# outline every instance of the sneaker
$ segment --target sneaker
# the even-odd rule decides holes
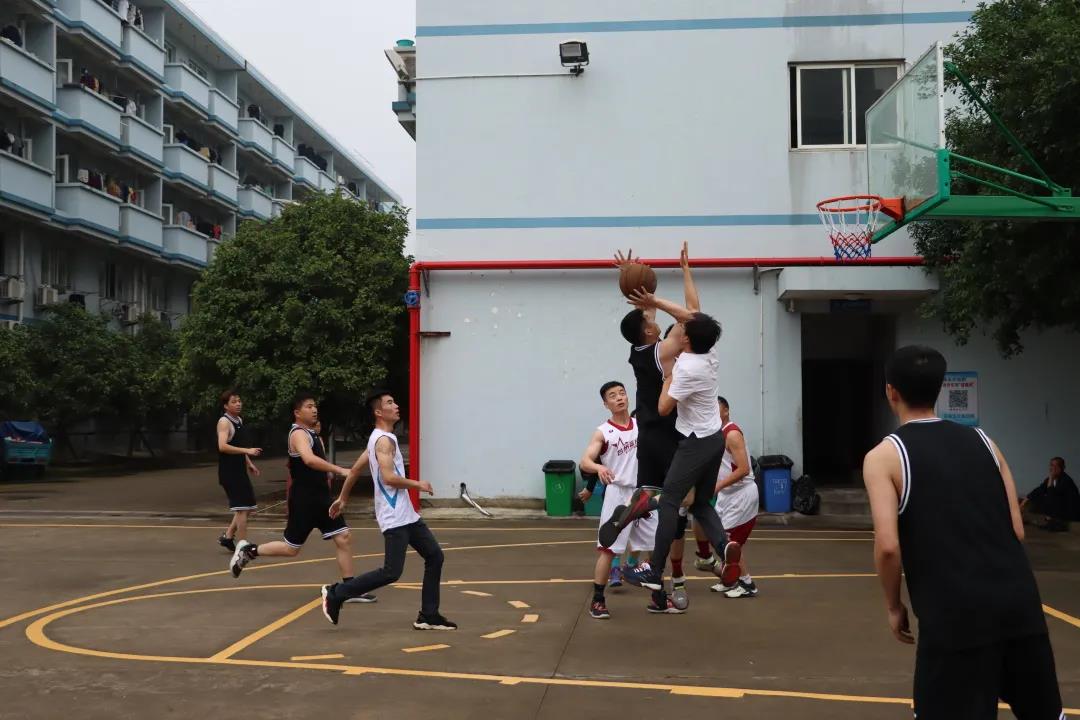
[[[654,598],[647,607],[647,612],[654,614],[685,614],[685,609],[678,608],[671,597],[665,597],[664,601],[660,603]]]
[[[684,584],[674,584],[673,591],[671,597],[672,602],[677,609],[684,611],[688,608],[689,602],[688,596]]]
[[[357,597],[353,597],[343,600],[344,604],[368,604],[377,602],[377,597],[371,593],[366,593]]]
[[[245,540],[241,540],[236,546],[230,564],[230,569],[234,578],[238,578],[242,571],[254,558],[253,549],[257,546]]]
[[[711,572],[718,561],[715,555],[712,555],[708,558],[695,557],[694,566],[697,570]]]
[[[231,552],[235,552],[235,543],[233,539],[228,537],[223,533],[218,540],[219,544],[226,549]]]
[[[731,598],[756,597],[758,593],[757,587],[752,581],[749,583],[739,580],[737,585],[724,593],[726,597]]]
[[[610,614],[607,608],[604,600],[593,600],[590,607],[590,614],[592,618],[599,619],[610,619]]]
[[[726,585],[722,582],[714,584],[710,587],[710,591],[715,592],[722,593],[726,593],[736,587],[737,587],[737,584],[733,585]]]
[[[622,580],[622,571],[620,567],[615,567],[613,566],[610,571],[608,585],[608,587],[615,588],[621,587],[623,583]]]
[[[663,589],[663,579],[660,574],[652,569],[649,563],[642,563],[631,571],[624,574],[624,580],[630,584],[638,587],[642,587],[656,591]]]
[[[721,580],[722,584],[733,588],[737,584],[741,571],[740,561],[741,559],[741,547],[738,542],[730,541],[725,547],[722,566],[718,564],[714,566],[713,571]]]
[[[615,541],[624,528],[634,521],[647,515],[656,506],[653,496],[655,489],[650,491],[644,488],[637,488],[632,495],[627,505],[616,506],[609,520],[600,527],[598,541],[602,547],[609,548]]]
[[[333,585],[325,585],[321,587],[322,605],[322,611],[327,620],[334,625],[338,625],[339,616],[341,607],[341,603],[335,600],[332,596]]]
[[[413,624],[414,628],[420,630],[435,630],[452,631],[458,628],[457,624],[449,620],[437,613],[431,616],[425,616],[422,612],[418,614],[417,620]]]

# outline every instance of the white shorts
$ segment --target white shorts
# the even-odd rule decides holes
[[[658,521],[656,512],[651,512],[648,517],[636,520],[623,530],[609,549],[613,554],[618,555],[627,550],[634,551],[653,551]],[[600,520],[601,526],[609,520],[617,506],[628,504],[635,488],[611,484],[606,486],[604,490],[604,497]]]
[[[744,478],[733,486],[722,490],[719,494],[715,508],[723,526],[728,530],[741,526],[757,516],[759,507],[759,496],[756,483],[748,478]]]

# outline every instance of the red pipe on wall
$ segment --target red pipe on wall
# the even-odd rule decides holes
[[[421,274],[430,271],[460,271],[565,270],[615,269],[613,259],[579,260],[418,261],[411,266],[409,272],[409,293],[416,293],[408,308],[410,321],[409,444],[410,476],[414,479],[421,478],[420,385],[420,302],[419,298]],[[924,258],[916,256],[880,257],[840,261],[833,257],[753,257],[731,258],[696,258],[689,261],[692,268],[747,268],[863,266],[886,267],[907,267],[924,265]],[[640,261],[655,268],[679,268],[679,259],[659,259],[645,259]],[[419,510],[419,492],[409,490],[415,508]]]

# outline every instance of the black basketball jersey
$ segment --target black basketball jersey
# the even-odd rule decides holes
[[[634,371],[636,383],[636,418],[640,427],[644,430],[652,429],[657,427],[668,428],[674,433],[676,414],[674,410],[667,416],[660,416],[658,409],[659,399],[663,384],[663,372],[659,353],[660,343],[649,345],[632,347],[629,361]]]
[[[290,429],[289,438],[289,450],[288,467],[292,483],[291,488],[301,490],[317,490],[326,491],[328,487],[326,472],[312,469],[306,465],[299,454],[294,454],[291,448],[291,440],[293,433],[298,431],[306,434],[313,453],[318,457],[325,460],[326,458],[322,443],[317,433],[294,423]]]
[[[957,649],[988,645],[1004,639],[1047,632],[1036,582],[1022,543],[1014,533],[1008,500],[997,459],[987,435],[980,430],[935,418],[908,422],[887,438],[901,455],[902,489],[899,506],[899,536],[903,565],[913,610],[919,621],[919,641],[921,646]]]
[[[219,478],[238,476],[246,476],[246,471],[245,455],[224,453],[219,451],[218,455],[219,461]],[[222,415],[230,424],[232,428],[232,433],[227,444],[237,447],[245,447],[242,436],[244,432],[243,424],[241,418],[234,418],[227,414]]]

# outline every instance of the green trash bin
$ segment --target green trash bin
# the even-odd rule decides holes
[[[575,473],[576,465],[574,461],[566,460],[550,460],[543,466],[542,471],[545,475],[546,495],[546,511],[549,516],[562,517],[569,517],[572,512],[572,501],[575,485]]]

